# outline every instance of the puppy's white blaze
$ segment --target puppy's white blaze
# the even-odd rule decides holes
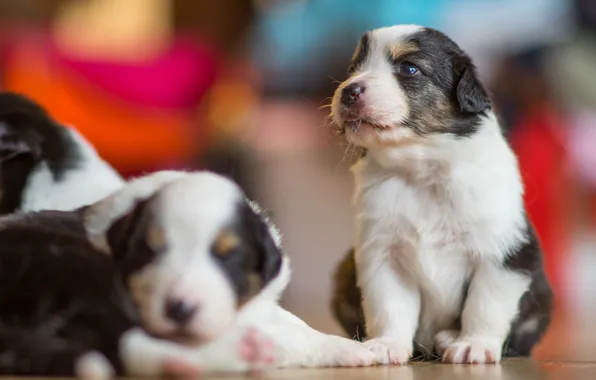
[[[85,205],[93,203],[101,199],[106,195],[118,189],[123,186],[124,181],[116,171],[100,157],[92,146],[74,129],[65,129],[71,136],[78,146],[81,157],[76,164],[80,166],[75,169],[66,171],[63,178],[57,181],[45,162],[41,162],[32,172],[25,187],[21,211],[58,210],[69,211]]]
[[[403,24],[401,25],[396,25],[377,29],[371,32],[374,36],[370,39],[376,47],[380,48],[384,48],[391,44],[396,42],[421,31],[425,28],[419,25],[409,24]]]
[[[197,307],[197,314],[185,328],[204,341],[209,341],[224,332],[235,320],[237,299],[228,279],[210,256],[203,255],[199,260],[194,260],[192,267],[187,269],[183,268],[179,270],[179,277],[173,280],[172,288],[167,291],[165,295],[168,299],[177,299]],[[167,260],[163,265],[169,265]]]
[[[106,251],[107,245],[105,234],[114,221],[126,214],[137,202],[148,198],[165,185],[177,179],[184,177],[188,173],[180,171],[160,171],[152,174],[135,179],[129,182],[125,186],[122,184],[118,187],[118,191],[96,203],[88,209],[85,215],[85,226],[88,235],[92,243],[99,249]]]
[[[197,312],[186,328],[195,335],[206,340],[216,337],[235,320],[237,299],[229,280],[212,255],[211,248],[219,233],[234,221],[238,205],[245,201],[242,192],[233,182],[211,173],[204,172],[191,174],[166,186],[156,195],[154,207],[159,210],[156,222],[165,233],[167,244],[167,253],[156,270],[161,274],[155,277],[155,286],[167,290],[162,294],[157,294],[153,297],[162,307],[156,309],[157,314],[150,318],[159,324],[166,318],[164,314],[165,304],[169,299],[178,300],[197,307]]]

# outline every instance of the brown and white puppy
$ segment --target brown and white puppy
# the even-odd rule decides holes
[[[354,249],[341,264],[335,279],[334,312],[350,335],[362,334],[362,326],[366,324],[367,347],[374,352],[378,363],[405,364],[414,353],[440,355],[445,362],[474,363],[498,362],[502,355],[528,355],[549,326],[553,302],[551,291],[544,272],[539,244],[524,210],[523,187],[516,158],[503,136],[488,93],[477,77],[473,62],[453,41],[439,31],[413,25],[399,25],[364,33],[349,68],[350,77],[337,88],[332,103],[332,116],[349,143],[361,148],[365,154],[352,168],[356,181],[357,231]]]

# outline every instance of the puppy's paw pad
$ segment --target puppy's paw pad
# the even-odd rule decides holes
[[[313,367],[357,367],[372,366],[375,362],[375,356],[359,342],[340,337],[328,336],[319,346],[321,354],[317,356],[316,360],[308,366]]]
[[[113,377],[115,373],[113,367],[105,356],[98,352],[92,351],[80,356],[76,361],[74,371],[77,378],[88,380],[98,380],[109,379]]]
[[[240,358],[250,364],[251,369],[256,370],[272,365],[276,362],[275,349],[273,342],[254,329],[249,329],[244,335],[239,344],[239,354]]]
[[[406,365],[410,358],[412,351],[412,344],[403,344],[390,338],[376,338],[364,342],[364,346],[368,348],[375,356],[375,362],[378,364],[383,364]]]
[[[443,356],[446,350],[456,341],[460,334],[460,331],[454,330],[443,330],[436,334],[434,338],[434,346],[436,351],[439,356]]]
[[[443,356],[443,362],[457,364],[483,364],[498,363],[501,358],[501,343],[497,340],[488,340],[484,339],[480,340],[458,339],[448,347]]]

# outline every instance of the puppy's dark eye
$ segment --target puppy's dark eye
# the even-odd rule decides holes
[[[399,62],[396,68],[396,74],[404,76],[414,76],[420,73],[420,71],[418,67],[412,63],[407,61],[401,61],[403,62]]]

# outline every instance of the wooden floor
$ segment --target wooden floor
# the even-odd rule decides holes
[[[588,316],[582,318],[557,314],[549,332],[535,352],[534,359],[506,359],[499,365],[446,365],[438,363],[418,363],[402,367],[377,367],[353,369],[323,369],[277,370],[249,376],[250,379],[268,379],[291,380],[297,379],[322,380],[422,380],[478,379],[483,380],[532,380],[537,379],[560,380],[596,380],[596,318]],[[206,378],[221,380],[239,378],[232,376],[210,376]]]
[[[249,375],[221,375],[200,377],[206,380],[246,379],[313,380],[445,380],[468,379],[491,380],[533,380],[537,379],[558,380],[596,380],[596,312],[591,317],[587,316],[582,318],[557,315],[550,331],[536,350],[533,359],[508,359],[497,365],[446,365],[438,363],[416,363],[401,367],[389,367],[385,366],[364,368],[310,369],[275,370]]]

